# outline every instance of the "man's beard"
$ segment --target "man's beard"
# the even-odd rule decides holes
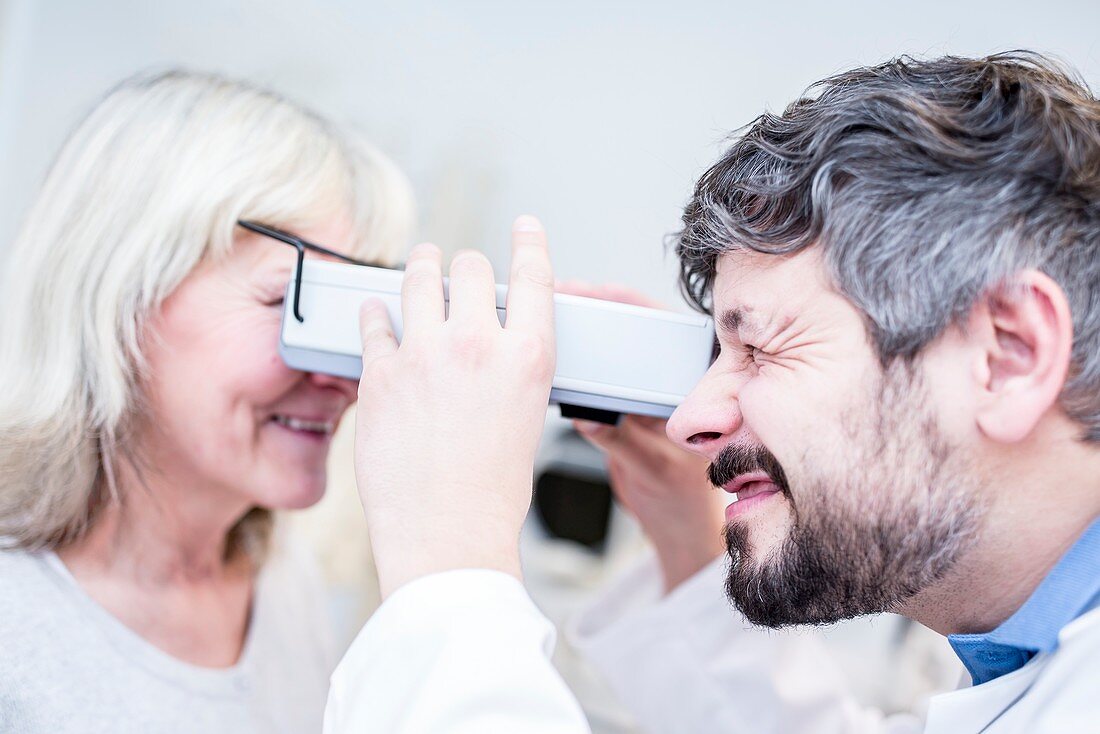
[[[982,515],[972,477],[960,451],[947,442],[927,410],[924,392],[911,371],[901,368],[882,377],[876,398],[843,422],[843,462],[833,458],[834,476],[814,475],[811,467],[799,477],[797,502],[785,472],[775,456],[762,446],[729,445],[717,456],[708,473],[717,487],[743,473],[766,471],[791,506],[793,521],[789,533],[766,558],[753,558],[750,527],[736,519],[726,525],[726,540],[731,562],[726,585],[727,595],[750,622],[768,627],[828,623],[864,614],[897,610],[902,603],[943,578],[974,538]]]

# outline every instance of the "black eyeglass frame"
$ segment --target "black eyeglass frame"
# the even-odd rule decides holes
[[[243,228],[295,247],[297,251],[297,258],[295,276],[295,289],[292,307],[294,316],[298,322],[304,323],[304,318],[300,312],[300,298],[304,257],[307,250],[328,256],[350,264],[363,266],[384,267],[380,264],[370,262],[347,256],[320,245],[308,241],[278,229],[247,220],[238,220],[237,224]]]

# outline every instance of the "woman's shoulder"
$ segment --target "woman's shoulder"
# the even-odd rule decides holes
[[[64,599],[64,590],[51,567],[51,552],[34,552],[6,547],[0,550],[0,647],[10,651],[16,643],[33,645],[46,644],[71,606]]]
[[[56,556],[50,551],[35,552],[4,546],[0,548],[0,614],[5,609],[14,605],[25,606],[36,606],[50,602],[52,598],[61,592],[53,565],[56,561]]]
[[[4,544],[0,546],[0,609],[5,600],[9,600],[13,596],[21,596],[20,592],[48,583],[45,565],[49,554],[44,552],[32,552]]]

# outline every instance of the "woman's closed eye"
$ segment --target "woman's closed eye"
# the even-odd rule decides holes
[[[257,300],[263,305],[267,307],[281,307],[284,303],[286,291],[286,280],[273,281],[258,284],[256,292]]]

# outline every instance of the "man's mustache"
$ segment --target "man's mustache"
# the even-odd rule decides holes
[[[773,483],[790,499],[790,491],[786,474],[778,460],[769,450],[759,445],[731,444],[724,447],[707,469],[708,478],[714,487],[721,487],[741,475],[759,472],[767,474]]]

